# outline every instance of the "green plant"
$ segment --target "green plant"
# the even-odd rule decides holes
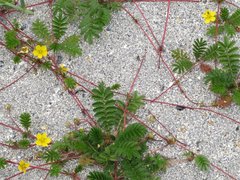
[[[147,129],[142,125],[138,123],[131,123],[125,128],[123,125],[123,110],[120,108],[125,108],[120,104],[125,104],[119,100],[115,100],[113,93],[110,87],[106,87],[103,83],[100,83],[97,88],[92,90],[93,94],[92,97],[94,101],[93,104],[93,109],[97,121],[97,125],[89,130],[75,130],[70,132],[63,137],[63,139],[52,144],[50,150],[48,150],[42,154],[42,159],[48,162],[52,162],[53,164],[50,170],[50,176],[58,176],[62,167],[65,165],[65,159],[71,159],[71,156],[67,157],[66,154],[71,154],[79,158],[79,163],[75,168],[79,172],[89,165],[96,164],[102,166],[104,172],[96,171],[90,172],[87,179],[113,179],[113,176],[123,177],[131,179],[154,179],[154,173],[160,171],[166,171],[168,164],[168,160],[164,157],[160,155],[152,155],[147,152],[148,148],[146,144],[149,140],[147,137]],[[128,111],[134,113],[143,105],[143,96],[139,96],[137,92],[134,92],[132,96],[129,96],[128,101],[129,106]]]
[[[210,166],[210,162],[209,161],[205,156],[201,155],[198,155],[194,158],[196,166],[201,170],[203,171],[207,171],[208,170]]]
[[[201,38],[194,41],[193,46],[193,53],[197,61],[213,61],[220,64],[221,66],[214,69],[207,73],[204,79],[205,84],[210,84],[210,90],[215,93],[220,95],[222,97],[226,96],[233,97],[234,102],[239,106],[239,99],[238,101],[239,94],[237,93],[239,88],[238,79],[240,72],[240,59],[239,48],[236,46],[236,42],[230,39],[229,37],[225,36],[223,41],[219,41],[207,47],[207,42]],[[191,62],[188,54],[182,50],[177,49],[172,51],[172,56],[176,61],[173,65],[173,71],[179,73],[179,74],[191,69],[193,63]],[[225,14],[223,18],[227,16],[225,11]]]
[[[204,54],[206,50],[207,42],[201,38],[202,39],[197,39],[194,41],[193,48],[193,53],[197,61],[198,60],[204,55]]]
[[[237,31],[236,30],[240,24],[240,9],[237,9],[231,16],[229,11],[226,7],[221,9],[220,17],[222,21],[219,22],[219,26],[217,27],[214,25],[209,27],[207,31],[207,35],[211,36],[212,37],[216,36],[216,34],[221,34],[225,33],[226,35],[231,36],[231,37],[235,35]]]
[[[16,31],[12,30],[10,30],[6,32],[5,35],[6,47],[10,49],[13,49],[19,46],[20,45],[20,41],[16,38],[17,34]]]
[[[69,23],[70,22],[75,21],[79,21],[80,19],[79,26],[81,33],[81,35],[83,35],[85,41],[91,44],[93,43],[93,38],[98,38],[100,33],[102,32],[104,27],[110,22],[111,17],[111,13],[116,10],[119,9],[120,5],[119,3],[113,2],[105,3],[101,3],[101,1],[93,0],[87,0],[79,1],[71,0],[67,1],[63,0],[57,0],[54,4],[54,13],[55,15],[59,13],[62,14],[67,17]]]
[[[20,116],[20,121],[22,126],[27,130],[28,130],[31,124],[31,117],[29,113],[22,113]]]
[[[0,169],[4,169],[6,167],[7,163],[5,159],[4,158],[0,158]]]
[[[190,58],[188,54],[182,50],[180,49],[175,49],[177,50],[172,50],[172,56],[176,62],[172,65],[173,67],[173,71],[179,73],[179,74],[183,73],[188,70],[193,66],[193,64],[190,60]]]

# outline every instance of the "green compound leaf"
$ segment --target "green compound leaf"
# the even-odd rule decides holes
[[[175,49],[177,50],[172,50],[171,53],[171,57],[172,55],[173,59],[177,60],[175,61],[186,60],[184,59],[190,60],[190,58],[188,54],[181,49]]]
[[[74,170],[75,173],[78,173],[82,171],[83,170],[83,166],[79,165],[78,164]]]
[[[168,164],[168,159],[158,154],[159,155],[150,156],[149,154],[145,159],[145,163],[146,163],[148,168],[150,172],[154,173],[159,171],[166,172]]]
[[[206,75],[205,80],[205,84],[210,83],[211,87],[211,91],[213,91],[215,93],[222,95],[226,95],[227,92],[230,87],[233,86],[234,82],[234,78],[232,77],[226,72],[222,70],[218,69],[214,69]]]
[[[229,17],[229,13],[230,14],[228,9],[225,7],[220,9],[222,10],[221,11],[220,16],[223,21],[227,21]]]
[[[5,37],[6,47],[9,49],[13,49],[20,45],[20,41],[18,40],[16,36],[17,36],[17,32],[13,30],[11,30],[6,32],[5,33]]]
[[[195,160],[195,163],[198,168],[202,171],[207,171],[208,170],[210,166],[210,161],[207,159],[208,158],[203,155],[197,155],[194,160]]]
[[[21,61],[21,57],[17,56],[16,55],[13,59],[13,61],[15,64],[19,64]]]
[[[237,9],[229,18],[228,20],[230,24],[234,26],[235,28],[239,26],[240,26],[240,9]]]
[[[233,101],[238,105],[240,105],[240,90],[235,90],[233,93]]]
[[[173,67],[173,72],[175,72],[179,74],[183,73],[187,71],[192,68],[193,64],[192,62],[187,59],[183,60],[185,59],[181,60],[180,60],[176,62],[172,65]]]
[[[19,148],[26,149],[28,148],[31,143],[30,142],[28,139],[23,139],[19,141],[18,140],[18,144]]]
[[[43,39],[44,40],[49,38],[50,36],[49,30],[48,29],[45,23],[42,21],[38,19],[34,22],[33,21],[32,27],[32,31],[39,39]]]
[[[225,23],[224,28],[225,31],[227,35],[231,37],[235,35],[236,34],[236,30],[235,27],[230,24]]]
[[[113,99],[113,92],[112,92],[110,87],[106,87],[104,83],[100,83],[98,87],[92,90],[93,94],[92,98],[94,99],[93,107],[94,109],[93,110],[97,119],[98,123],[99,123],[100,127],[107,131],[111,131],[112,128],[119,123],[122,118],[123,114],[122,110],[115,106],[116,100]]]
[[[20,116],[20,122],[23,127],[27,130],[28,130],[31,125],[31,117],[29,113],[22,113]]]
[[[4,169],[5,168],[7,164],[6,159],[2,158],[0,158],[0,169]]]
[[[210,46],[206,49],[205,55],[204,53],[203,58],[203,59],[208,61],[213,60],[219,59],[218,58],[218,44],[214,44]]]
[[[111,87],[111,90],[117,90],[122,86],[120,84],[116,83],[117,84],[113,84]]]
[[[60,50],[69,55],[74,57],[80,55],[82,55],[82,51],[80,47],[79,46],[79,40],[80,40],[79,36],[75,35],[70,35],[72,36],[67,37],[63,42],[58,45],[58,50]]]
[[[89,135],[89,140],[93,143],[91,144],[98,145],[102,144],[104,140],[103,138],[103,134],[101,129],[96,127],[95,127],[91,128],[91,129],[88,135]]]
[[[45,61],[47,62],[43,62],[41,65],[42,68],[46,70],[47,70],[51,69],[52,65],[53,64],[49,61]]]
[[[135,157],[140,158],[140,154],[139,149],[140,151],[140,145],[139,147],[138,142],[134,141],[117,141],[115,145],[114,143],[113,149],[114,147],[114,151],[116,155],[121,157],[126,158],[129,160],[130,160]]]
[[[202,39],[197,39],[194,41],[193,48],[193,52],[196,59],[198,60],[202,57],[206,50],[207,42],[201,38]]]
[[[82,1],[80,4],[82,18],[80,23],[80,27],[81,33],[84,37],[84,40],[90,44],[92,44],[93,40],[93,38],[98,38],[100,33],[103,31],[103,27],[109,23],[111,15],[111,11],[108,8],[101,4],[96,0],[92,0],[90,1]]]
[[[136,91],[135,90],[133,94],[128,101],[128,108],[127,106],[128,111],[133,112],[131,113],[136,113],[136,112],[140,107],[144,105],[144,100],[143,102],[144,96],[138,95],[138,92]]]
[[[62,168],[59,164],[52,164],[49,172],[50,176],[57,176],[55,177],[59,176],[60,173]]]
[[[109,174],[102,172],[96,171],[92,171],[92,173],[91,171],[87,177],[88,180],[113,180],[113,179]]]
[[[135,123],[130,125],[122,132],[121,132],[117,140],[118,141],[125,141],[130,140],[131,142],[131,140],[135,141],[140,139],[144,137],[146,135],[147,131],[147,129],[142,125],[138,123]]]
[[[42,158],[46,160],[46,162],[52,162],[56,161],[60,159],[60,155],[57,151],[53,150],[49,150],[43,154]]]
[[[173,67],[173,71],[178,73],[179,74],[183,73],[188,70],[193,66],[193,64],[190,60],[190,58],[188,54],[181,49],[175,49],[177,50],[172,50],[172,57],[174,58],[176,62],[172,65]]]
[[[217,32],[218,35],[223,34],[224,30],[224,26],[220,25],[218,28],[218,30],[214,24],[214,26],[210,26],[207,30],[207,33],[206,34],[211,37],[215,37]]]
[[[60,39],[65,33],[67,29],[68,24],[67,19],[67,17],[61,12],[57,12],[59,13],[54,14],[53,21],[53,26],[52,24],[54,36],[57,38],[55,39]]]
[[[239,48],[235,46],[235,41],[230,41],[228,37],[225,37],[223,42],[219,42],[218,45],[219,45],[218,52],[219,58],[219,62],[223,65],[223,69],[227,71],[228,72],[230,76],[235,77],[239,71],[240,56],[239,52]]]
[[[74,89],[75,88],[77,84],[74,78],[70,77],[68,77],[64,79],[64,82],[67,88],[72,89]]]
[[[53,13],[56,14],[60,12],[61,12],[65,15],[66,15],[69,21],[70,22],[74,20],[77,20],[75,19],[80,16],[77,15],[79,15],[78,8],[75,7],[79,7],[79,2],[81,1],[71,0],[56,0],[53,6]]]
[[[124,175],[127,179],[136,180],[152,180],[151,175],[144,162],[137,160],[130,161],[126,160],[124,162],[123,160],[122,167]]]

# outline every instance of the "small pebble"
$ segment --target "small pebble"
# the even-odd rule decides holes
[[[26,23],[25,25],[24,23],[22,26],[21,24],[20,30],[22,30],[22,31],[26,29],[27,27]]]
[[[177,110],[181,111],[185,109],[187,107],[177,105],[176,108]]]
[[[2,61],[0,61],[0,67],[1,69],[4,65],[4,62]]]
[[[106,31],[111,31],[111,29],[109,25],[106,29]]]
[[[57,64],[61,64],[63,59],[64,58],[60,55],[57,55]]]

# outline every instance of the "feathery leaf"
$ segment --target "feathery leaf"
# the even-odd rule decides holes
[[[193,48],[193,52],[196,59],[198,60],[202,57],[206,50],[207,42],[201,38],[202,39],[197,39],[194,41]]]
[[[210,161],[203,155],[197,155],[195,158],[195,163],[198,168],[203,171],[207,171],[209,169],[210,165]]]
[[[22,113],[20,116],[20,122],[23,127],[27,130],[28,130],[31,125],[31,117],[29,113]]]
[[[49,38],[50,34],[48,29],[45,23],[42,21],[38,19],[34,22],[33,21],[32,28],[32,32],[39,38],[44,40]]]
[[[20,42],[17,38],[17,32],[13,30],[8,30],[10,31],[5,32],[5,36],[3,37],[5,37],[6,47],[9,49],[13,49],[20,45]]]
[[[54,36],[57,38],[55,39],[60,39],[65,33],[67,29],[68,24],[67,21],[67,17],[61,12],[59,12],[55,14],[53,18],[53,22],[52,25]]]

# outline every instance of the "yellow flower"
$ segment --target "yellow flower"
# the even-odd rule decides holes
[[[29,52],[29,48],[27,46],[24,46],[20,49],[22,50],[18,53],[24,54],[27,54]]]
[[[43,134],[38,133],[36,136],[37,139],[35,143],[36,145],[44,147],[47,147],[50,142],[51,144],[51,139],[48,137],[46,133],[41,133]]]
[[[19,163],[18,167],[19,171],[24,173],[25,174],[26,173],[26,169],[30,166],[30,163],[26,162],[23,160],[22,159]]]
[[[213,22],[216,20],[216,12],[214,11],[206,10],[202,15],[202,16],[204,19],[206,24],[210,24],[208,23]]]
[[[33,53],[33,55],[39,58],[40,59],[41,59],[46,56],[47,56],[48,53],[47,48],[46,46],[37,45],[34,50]]]
[[[69,67],[68,69],[64,64],[60,64],[59,67],[59,68],[62,73],[65,73],[69,71]]]

